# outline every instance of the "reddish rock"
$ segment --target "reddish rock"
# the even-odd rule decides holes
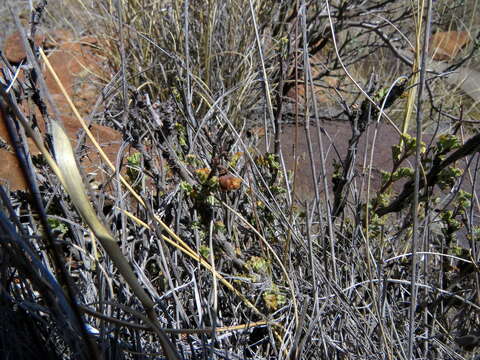
[[[2,149],[0,149],[0,157],[2,164],[0,167],[0,185],[6,185],[11,191],[20,190],[27,190],[27,185],[21,169],[20,164],[15,155],[11,146],[11,141],[3,118],[3,114],[0,110],[0,142],[2,145]]]
[[[91,47],[87,45],[83,45],[79,42],[67,42],[56,48],[49,54],[48,59],[52,67],[53,67],[63,86],[70,95],[73,93],[74,80],[80,76],[85,76],[85,74],[93,73],[94,74],[97,69],[101,68],[101,59],[94,54]],[[52,74],[45,69],[45,80],[50,91],[54,94],[60,94],[61,92],[60,88],[54,78]]]
[[[468,32],[448,31],[450,32],[438,32],[431,37],[430,43],[429,52],[433,60],[442,61],[448,61],[454,59],[458,54],[470,41],[470,36]]]
[[[111,162],[115,165],[117,159],[116,159],[122,140],[122,136],[119,132],[108,127],[96,124],[91,124],[90,131],[103,150]],[[80,155],[81,165],[85,173],[99,173],[98,171],[102,164],[106,165],[91,141],[86,137],[83,150]],[[82,130],[79,126],[77,120],[72,118],[65,118],[64,123],[67,133],[72,142],[72,146],[76,146],[78,137]]]
[[[26,191],[28,187],[19,162],[15,154],[9,151],[1,149],[0,152],[0,157],[2,162],[2,166],[0,166],[0,184],[5,185],[9,190],[14,191],[19,190]]]
[[[45,41],[45,47],[48,48],[53,48],[58,47],[62,44],[66,42],[70,42],[74,40],[74,36],[72,32],[70,30],[60,29],[61,30],[56,30],[46,34]]]
[[[325,61],[325,57],[320,53],[310,56],[310,63],[313,80],[319,85],[314,85],[314,93],[318,104],[326,105],[327,104],[331,104],[335,101],[330,94],[335,94],[331,89],[337,88],[339,85],[338,77],[330,76],[321,76],[320,79],[314,80],[319,76],[325,71],[321,64]],[[294,104],[297,98],[299,105],[304,106],[306,98],[305,95],[304,76],[302,71],[299,71],[299,84],[293,87],[288,91],[287,96]],[[312,99],[309,99],[310,104],[312,104]],[[294,79],[289,80],[293,81]]]
[[[348,142],[352,135],[351,125],[345,121],[326,121],[321,124],[328,136],[322,135],[326,166],[327,180],[330,191],[333,187],[332,178],[335,170],[334,162],[341,163],[346,156],[349,146]],[[373,158],[373,169],[370,180],[372,189],[379,190],[381,183],[381,170],[387,171],[392,169],[392,157],[391,146],[398,144],[399,137],[392,127],[386,124],[379,124]],[[311,200],[314,196],[314,190],[306,136],[303,125],[298,131],[298,140],[296,148],[297,162],[297,174],[296,195],[303,200]],[[284,129],[281,138],[286,165],[290,169],[294,169],[293,148],[295,136],[295,129],[292,125]],[[320,182],[319,189],[322,193],[323,180],[321,173],[320,148],[317,139],[317,130],[315,126],[311,126],[310,130],[317,177]],[[360,187],[360,182],[368,180],[368,170],[360,166],[365,155],[366,137],[362,136],[358,147],[356,172],[357,176],[357,183]],[[373,125],[370,129],[370,137],[368,143],[369,149],[367,153],[369,162],[374,129]]]
[[[99,56],[94,46],[98,42],[92,37],[86,37],[74,42],[72,32],[61,30],[44,36],[39,35],[37,40],[52,49],[48,56],[52,66],[69,95],[79,111],[82,115],[89,114],[98,96],[98,91],[95,85],[96,76],[104,76],[106,72],[103,63],[103,58]],[[0,139],[7,144],[7,148],[0,150],[0,156],[2,163],[0,170],[0,180],[8,184],[11,190],[26,190],[26,183],[18,161],[12,149],[8,148],[11,144],[3,119],[0,118]],[[82,128],[79,121],[73,115],[71,109],[52,75],[44,68],[44,74],[48,88],[60,113],[66,132],[75,148],[77,142],[77,136]],[[121,133],[104,126],[92,124],[90,130],[102,147],[111,161],[115,164],[122,138]],[[81,156],[80,164],[86,173],[96,173],[98,178],[103,173],[97,170],[104,163],[93,145],[87,137]],[[17,62],[22,60],[25,56],[18,34],[13,34],[7,39],[6,48],[10,61]],[[36,107],[32,107],[34,114],[30,113],[30,109],[26,104],[22,104],[22,109],[27,117],[33,115],[37,118],[38,126],[41,132],[45,132],[45,123]],[[39,154],[38,150],[31,139],[27,139],[32,154]]]
[[[6,38],[4,45],[4,53],[7,59],[12,63],[19,63],[26,58],[26,54],[24,49],[22,40],[19,32],[15,32]],[[34,41],[35,45],[39,46],[43,44],[45,40],[45,35],[41,34],[36,34]]]

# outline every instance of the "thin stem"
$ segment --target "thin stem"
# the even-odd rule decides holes
[[[411,298],[409,320],[408,349],[408,359],[413,359],[415,320],[415,316],[417,300],[417,260],[416,251],[419,234],[418,208],[419,200],[420,178],[421,165],[420,163],[421,143],[423,115],[422,110],[422,100],[423,90],[425,86],[426,62],[428,45],[430,33],[431,13],[431,0],[427,0],[427,17],[423,43],[420,73],[420,82],[417,95],[416,130],[416,137],[415,170],[415,178],[413,202],[411,211],[413,220],[412,251],[411,290]]]

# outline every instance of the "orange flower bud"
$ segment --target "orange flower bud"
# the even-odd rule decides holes
[[[242,181],[243,180],[239,178],[231,175],[224,175],[220,177],[219,178],[219,183],[221,190],[226,191],[230,191],[239,189]]]

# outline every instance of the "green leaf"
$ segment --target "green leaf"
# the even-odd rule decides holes
[[[436,146],[438,155],[439,154],[445,154],[461,146],[461,144],[459,140],[456,136],[449,134],[443,134],[439,136]]]

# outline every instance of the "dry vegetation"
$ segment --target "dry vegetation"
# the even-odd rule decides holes
[[[30,49],[18,64],[2,57],[0,83],[1,118],[10,140],[2,139],[2,150],[18,159],[26,192],[9,177],[0,187],[0,359],[473,359],[480,345],[479,201],[476,191],[480,147],[478,94],[472,84],[480,84],[478,53],[479,7],[477,0],[460,1],[354,0],[277,1],[232,0],[180,1],[175,0],[61,1],[6,2],[2,7],[2,23],[27,35],[17,40]],[[46,56],[26,38],[55,29],[69,30],[83,47],[69,48],[88,77],[88,88],[74,82],[66,92],[82,110],[77,117],[46,66],[60,48],[52,35],[42,42]],[[448,51],[442,62],[435,53],[443,44],[428,47],[429,34],[462,31],[464,42]],[[83,66],[86,38],[96,62],[94,67]],[[91,129],[99,142],[117,142],[97,147],[85,129]],[[95,86],[89,101],[78,96]],[[105,158],[93,154],[108,148]],[[458,73],[466,74],[466,83],[458,80]]]

